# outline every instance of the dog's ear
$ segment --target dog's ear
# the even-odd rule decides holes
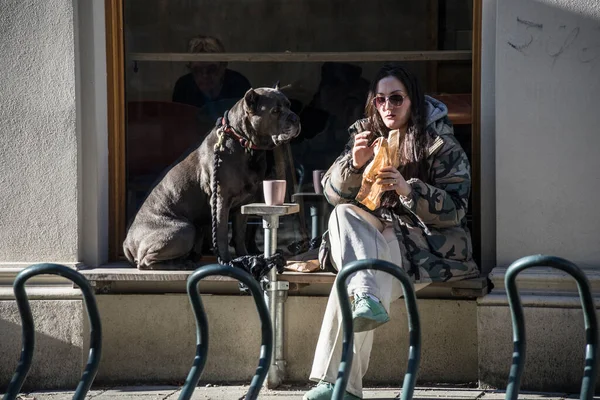
[[[260,95],[254,91],[255,90],[251,88],[245,93],[244,98],[244,104],[246,109],[251,112],[255,112],[257,108],[258,102]]]
[[[280,81],[277,81],[277,82],[274,87],[274,89],[282,92],[292,87],[292,85],[290,84],[284,86],[280,86]]]

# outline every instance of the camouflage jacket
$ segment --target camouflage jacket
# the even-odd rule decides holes
[[[472,258],[472,247],[470,234],[466,222],[466,217],[470,188],[470,166],[466,154],[453,134],[453,128],[447,117],[447,107],[442,103],[426,95],[427,111],[428,117],[426,127],[429,143],[428,152],[429,184],[417,179],[407,180],[413,190],[409,199],[401,200],[401,205],[393,210],[378,209],[372,213],[381,218],[391,220],[400,244],[403,268],[416,282],[447,281],[478,277],[479,270]],[[353,203],[368,211],[355,200],[362,181],[362,171],[352,169],[352,149],[355,134],[367,130],[367,119],[358,121],[349,128],[350,139],[344,151],[337,159],[324,176],[323,181],[324,193],[328,201],[334,206],[341,203]]]

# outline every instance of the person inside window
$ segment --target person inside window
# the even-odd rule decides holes
[[[238,72],[228,69],[226,62],[194,62],[187,63],[190,72],[178,79],[173,90],[172,101],[192,105],[202,109],[204,113],[215,119],[219,117],[247,92],[251,87],[249,80]],[[191,39],[188,44],[188,53],[224,53],[225,49],[220,40],[214,37],[200,35]]]
[[[322,180],[326,198],[335,207],[330,217],[327,241],[331,263],[338,270],[352,261],[363,259],[380,259],[392,262],[405,270],[414,281],[416,291],[434,281],[448,281],[476,277],[480,274],[472,257],[471,240],[466,218],[470,186],[470,168],[467,156],[456,139],[444,104],[424,94],[415,76],[398,64],[387,64],[380,69],[370,86],[366,109],[367,118],[359,120],[349,128],[350,140],[344,151],[329,169]],[[389,321],[390,303],[402,295],[401,283],[382,272],[372,270],[358,272],[347,280],[352,303],[354,332],[354,356],[345,399],[358,399],[362,397],[362,379],[367,369],[373,341],[374,329]],[[331,398],[338,372],[343,334],[341,314],[334,286],[329,298],[317,345],[310,379],[320,383],[304,395],[304,400],[323,400]],[[376,182],[384,192],[377,207],[366,207],[356,199],[363,184],[363,173],[378,152],[377,146],[393,136],[398,139],[393,159],[399,160],[397,165],[386,165],[375,171]]]

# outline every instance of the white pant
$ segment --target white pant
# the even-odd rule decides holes
[[[402,262],[398,241],[392,226],[354,205],[344,204],[335,207],[329,221],[329,235],[333,262],[337,269],[352,261],[371,258],[389,261],[397,264]],[[316,381],[321,380],[335,384],[340,361],[343,338],[342,317],[334,284],[333,289],[329,297],[315,353],[310,379]],[[350,295],[366,292],[378,297],[389,314],[390,302],[402,296],[402,287],[399,281],[383,271],[367,270],[358,272],[348,279],[348,291]],[[373,330],[354,334],[354,353],[351,371],[348,382],[347,391],[362,398],[362,378],[367,370],[373,342]],[[415,290],[423,289],[427,284],[415,284]]]

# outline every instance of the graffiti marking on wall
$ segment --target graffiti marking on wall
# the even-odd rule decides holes
[[[586,29],[578,26],[561,23],[554,26],[533,20],[529,20],[521,17],[516,17],[516,29],[513,33],[514,39],[507,40],[507,45],[511,48],[526,56],[535,54],[547,56],[551,59],[553,67],[561,57],[566,57],[567,53],[571,52],[571,57],[585,64],[591,64],[600,59],[600,25],[594,29]]]

